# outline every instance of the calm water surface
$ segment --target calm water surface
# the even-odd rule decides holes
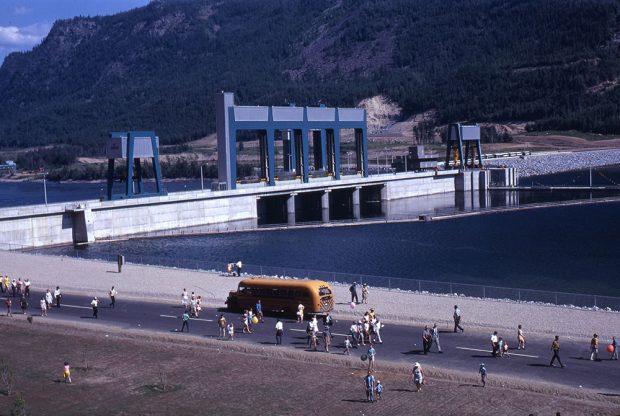
[[[206,264],[223,264],[228,260],[242,259],[246,264],[444,281],[620,296],[620,283],[617,276],[620,269],[620,202],[605,203],[524,210],[425,222],[385,223],[345,227],[273,230],[194,236],[158,238],[99,243],[84,248],[60,247],[41,250],[46,253],[73,255],[95,258],[114,259],[117,254],[124,254],[130,262],[145,260],[162,264],[195,267]],[[519,203],[580,198],[590,199],[589,193],[579,196],[573,193],[563,195],[557,192],[552,194],[520,193]],[[534,182],[558,185],[571,181],[580,173],[572,172],[535,178]],[[37,190],[24,191],[23,184],[18,184],[11,198],[5,195],[8,184],[0,184],[0,198],[25,200]],[[100,195],[101,184],[74,184],[83,195]],[[620,169],[613,167],[605,171],[606,176],[619,181]],[[187,184],[181,183],[182,189],[190,189]],[[201,187],[199,181],[191,186]],[[59,189],[56,195],[64,195]]]

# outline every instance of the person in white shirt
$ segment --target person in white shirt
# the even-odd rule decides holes
[[[91,302],[91,304],[93,312],[93,317],[94,319],[98,319],[98,299],[99,298],[95,297],[94,298]]]
[[[60,307],[60,301],[62,296],[61,295],[61,290],[60,292],[59,286],[57,286],[54,292],[54,298],[56,301],[56,306],[59,307]]]
[[[237,275],[240,277],[242,270],[242,261],[240,260],[238,260],[237,264],[236,262]]]
[[[51,292],[50,289],[47,289],[47,291],[45,295],[46,309],[48,310],[50,309],[53,302],[53,297]]]
[[[109,293],[110,299],[111,300],[110,305],[109,303],[110,308],[115,308],[115,298],[118,292],[117,291],[113,285]]]
[[[42,316],[47,316],[47,303],[44,297],[42,297],[40,301],[41,315]]]
[[[283,328],[283,324],[281,320],[279,318],[275,325],[276,333],[276,345],[281,345],[282,343]]]
[[[492,349],[492,355],[495,357],[497,355],[498,349],[498,343],[499,339],[498,338],[497,331],[494,331],[491,337]]]

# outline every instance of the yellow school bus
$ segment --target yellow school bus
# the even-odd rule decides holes
[[[333,309],[333,290],[328,283],[318,280],[290,280],[267,278],[251,278],[240,280],[237,291],[231,291],[226,302],[228,309],[232,311],[237,311],[251,308],[255,310],[256,301],[261,300],[263,312],[282,312],[288,315],[295,315],[299,304],[304,304],[304,313],[327,313]]]

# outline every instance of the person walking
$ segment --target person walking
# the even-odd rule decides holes
[[[370,371],[369,370],[367,374],[364,378],[364,381],[366,393],[366,400],[369,402],[373,403],[374,401],[375,379],[373,375],[372,375]]]
[[[48,305],[47,304],[45,297],[41,297],[40,302],[41,316],[47,316]]]
[[[325,352],[329,353],[329,348],[331,344],[332,337],[331,333],[330,326],[324,326],[323,337],[323,339],[325,347]]]
[[[189,306],[189,296],[187,290],[184,288],[182,292],[181,299],[182,306],[186,309],[184,310],[188,310]]]
[[[91,305],[93,313],[93,317],[94,319],[98,319],[98,306],[99,302],[97,297],[94,297],[92,301],[91,300]]]
[[[372,328],[373,332],[376,337],[376,341],[380,344],[384,343],[383,342],[380,333],[381,329],[383,325],[377,317],[375,317],[372,322]]]
[[[430,350],[431,345],[432,341],[432,336],[430,330],[427,325],[426,327],[425,325],[423,332],[422,338],[423,346],[423,352],[426,356]]]
[[[234,325],[231,321],[227,326],[228,335],[228,339],[231,341],[234,341],[234,335],[235,331],[234,329]]]
[[[369,288],[367,284],[368,283],[363,283],[362,288],[362,303],[367,304],[368,302]]]
[[[109,307],[113,309],[115,308],[115,298],[118,292],[117,291],[113,285],[111,289],[109,292],[110,302]]]
[[[261,300],[259,299],[256,304],[255,306],[257,319],[258,319],[260,323],[264,323],[262,308]]]
[[[220,314],[220,315],[217,322],[218,323],[219,333],[219,338],[223,340],[224,339],[226,338],[226,319],[223,314]]]
[[[64,363],[64,367],[63,374],[64,382],[67,383],[71,384],[72,382],[71,377],[70,366],[68,362],[66,360]]]
[[[375,370],[375,363],[376,351],[371,343],[370,346],[368,350],[367,349],[368,365],[368,371],[370,372]]]
[[[492,356],[495,357],[496,357],[499,350],[498,348],[498,344],[499,340],[497,331],[494,331],[492,335],[491,336]]]
[[[480,364],[479,373],[481,378],[482,386],[483,387],[485,387],[486,383],[487,374],[487,370],[484,363],[482,363]]]
[[[279,319],[278,319],[275,326],[276,334],[276,345],[281,345],[282,343],[283,328],[283,324],[281,320]]]
[[[227,266],[227,275],[229,276],[233,276],[234,264],[232,261],[228,261]]]
[[[435,322],[431,331],[432,339],[431,344],[435,344],[439,353],[443,353],[439,342],[439,334],[438,327],[436,323]],[[430,352],[430,348],[429,346],[429,350]]]
[[[304,318],[304,309],[305,309],[304,305],[300,303],[298,306],[297,311],[297,322],[299,323],[303,322]]]
[[[241,260],[238,260],[236,264],[236,266],[237,276],[240,277],[242,272],[242,269],[243,265]]]
[[[29,304],[25,296],[22,296],[20,300],[20,306],[22,310],[22,313],[25,315]]]
[[[25,292],[25,297],[30,298],[30,289],[31,283],[29,279],[26,279],[24,283],[24,289],[25,287],[24,294]]]
[[[12,313],[11,309],[12,305],[12,301],[10,297],[6,296],[8,297],[5,300],[5,304],[7,308],[7,317],[12,317]]]
[[[461,319],[461,312],[457,305],[454,305],[454,311],[453,315],[454,323],[454,332],[456,333],[459,328],[463,333],[464,331],[463,327],[460,325]]]
[[[57,286],[54,292],[54,298],[56,302],[56,307],[59,308],[61,307],[61,296],[62,298],[61,292],[59,286]]]
[[[350,355],[351,350],[352,348],[352,344],[349,336],[347,335],[345,338],[344,342],[344,346],[345,352],[344,350],[344,355]]]
[[[523,349],[524,351],[525,347],[525,339],[523,333],[522,326],[523,325],[519,324],[517,333],[518,345],[517,349],[519,350]]]
[[[182,327],[180,332],[183,332],[186,328],[188,333],[189,333],[189,323],[190,317],[187,311],[184,311],[181,318],[182,320]]]
[[[413,370],[413,375],[414,383],[416,387],[416,392],[420,392],[421,388],[424,383],[424,377],[423,370],[421,366],[417,361],[414,365]]]
[[[351,303],[355,302],[355,304],[359,304],[358,296],[356,288],[357,288],[357,282],[354,281],[352,285],[351,285],[349,289],[351,296]]]
[[[610,345],[612,346],[612,350],[610,360],[618,360],[618,342],[615,337],[614,335],[612,338],[612,341]]]
[[[380,380],[377,380],[376,389],[377,396],[377,400],[381,400],[382,398],[383,386]]]
[[[598,360],[598,353],[599,343],[598,336],[595,332],[595,334],[593,334],[593,338],[591,340],[590,348],[591,352],[590,361],[594,361]]]
[[[559,337],[560,336],[556,335],[554,341],[552,342],[551,349],[553,351],[553,355],[549,366],[551,367],[555,367],[554,363],[556,358],[562,369],[563,368],[565,367],[561,362],[559,355],[560,345]]]
[[[44,299],[45,299],[47,309],[50,310],[53,302],[53,296],[50,290],[51,289],[47,289]]]

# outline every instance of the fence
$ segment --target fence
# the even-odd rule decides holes
[[[607,309],[620,312],[620,298],[616,297],[515,288],[437,281],[357,274],[322,271],[285,267],[244,264],[242,272],[252,275],[275,276],[285,278],[301,278],[318,279],[338,284],[366,283],[373,287],[380,287],[394,290],[473,297],[477,298],[504,299],[521,302],[530,302],[579,307]],[[176,258],[168,258],[126,255],[126,261],[131,263],[220,272],[226,272],[226,262],[217,262]],[[82,253],[76,252],[76,257],[85,257]],[[115,258],[101,259],[116,262]]]

